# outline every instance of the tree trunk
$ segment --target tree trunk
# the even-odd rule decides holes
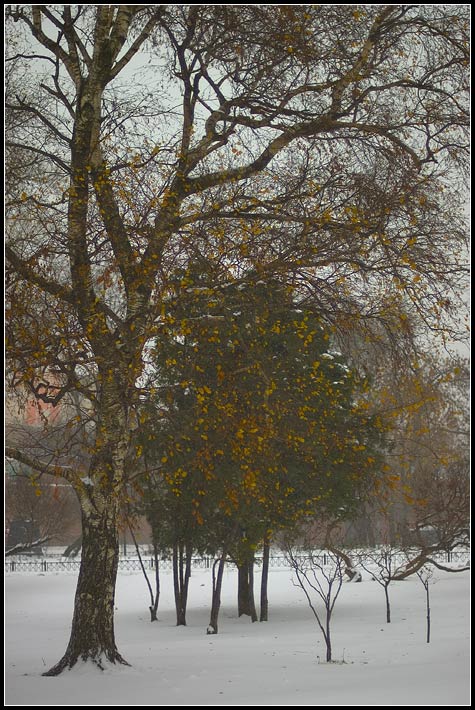
[[[250,616],[253,622],[257,621],[257,615],[254,598],[253,569],[253,561],[238,564],[238,616],[245,615]]]
[[[390,605],[388,587],[388,585],[385,585],[384,587],[386,603],[386,619],[387,623],[391,623]]]
[[[154,600],[151,606],[149,607],[151,615],[151,622],[157,620],[157,613],[160,594],[160,579],[159,560],[158,547],[156,542],[154,539],[153,544],[153,553],[155,577],[155,593]]]
[[[208,634],[218,634],[218,618],[221,602],[221,594],[222,582],[226,559],[226,554],[224,551],[219,561],[217,574],[215,577],[215,566],[218,561],[216,560],[213,565],[213,587],[212,602],[209,625],[207,629]]]
[[[270,537],[268,533],[265,534],[263,545],[263,553],[262,574],[261,581],[260,604],[260,621],[263,622],[268,620],[268,598],[267,594],[270,551]]]
[[[249,583],[247,569],[247,564],[238,564],[238,616],[245,615],[249,615],[249,594],[248,585]]]
[[[324,635],[325,640],[326,644],[326,661],[331,663],[332,659],[332,649],[331,642],[330,625],[331,613],[327,608],[326,619],[326,631]]]
[[[252,623],[257,622],[258,618],[255,604],[254,593],[254,561],[252,560],[248,563],[249,593],[249,606]]]
[[[238,616],[246,615],[250,615],[249,600],[249,583],[247,563],[238,564]]]
[[[173,550],[173,568],[174,588],[176,612],[177,622],[177,626],[186,625],[186,610],[189,581],[191,574],[191,563],[192,547],[181,542],[174,545]]]
[[[430,602],[429,587],[428,582],[424,585],[426,590],[426,615],[427,627],[426,642],[430,644],[430,624],[431,626],[430,617]]]
[[[103,378],[95,448],[86,477],[75,476],[72,481],[80,503],[82,522],[82,545],[81,562],[76,592],[70,640],[63,658],[44,675],[57,675],[80,660],[93,662],[98,668],[103,669],[107,663],[118,663],[128,665],[117,650],[114,632],[114,603],[119,554],[119,512],[125,485],[125,463],[129,442],[127,407],[123,405],[120,374],[116,372],[115,378]]]
[[[114,631],[114,611],[115,589],[119,552],[118,517],[118,501],[114,498],[90,491],[88,498],[88,505],[82,505],[82,555],[76,593],[70,641],[62,659],[43,675],[54,676],[75,665],[79,660],[91,662],[102,670],[108,662],[128,665],[119,653],[116,647]]]
[[[157,619],[157,612],[159,600],[160,590],[159,565],[158,550],[155,540],[153,542],[153,546],[155,581],[155,594],[154,592],[146,571],[138,543],[131,524],[129,522],[129,530],[131,534],[142,571],[149,591],[150,599],[149,609],[151,617],[151,622],[156,621]]]

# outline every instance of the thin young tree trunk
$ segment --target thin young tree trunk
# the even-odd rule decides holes
[[[155,594],[154,593],[143,562],[142,557],[138,543],[131,524],[129,522],[129,530],[131,534],[143,574],[149,591],[151,604],[150,604],[149,609],[151,617],[151,622],[157,620],[157,613],[160,589],[159,580],[158,557],[156,545],[154,542],[154,555],[155,577],[155,583],[156,587]]]
[[[151,620],[152,622],[157,620],[157,613],[160,594],[160,575],[159,562],[158,547],[156,542],[154,539],[153,544],[153,555],[155,575],[155,596],[154,601],[151,607],[150,606]]]
[[[430,644],[430,627],[431,623],[430,616],[430,604],[429,591],[429,587],[428,583],[424,585],[426,589],[426,595],[427,625],[427,629],[426,642]]]
[[[264,537],[263,546],[263,552],[262,575],[261,580],[260,603],[260,621],[263,622],[268,620],[268,597],[267,593],[268,587],[268,577],[270,553],[270,537],[267,532]]]
[[[390,623],[391,621],[390,603],[389,598],[388,585],[385,585],[384,587],[386,602],[386,619],[387,623]]]
[[[324,635],[325,640],[326,644],[326,661],[331,663],[332,659],[332,651],[331,640],[330,627],[331,613],[327,608],[326,625],[326,631]]]
[[[89,504],[82,507],[82,548],[81,563],[76,593],[70,641],[62,659],[43,675],[54,676],[73,666],[80,660],[93,662],[99,669],[104,669],[107,662],[128,665],[117,650],[114,631],[114,601],[119,552],[118,519],[118,503],[116,499],[104,496],[100,492],[91,494],[88,499]]]
[[[226,553],[223,551],[221,558],[213,563],[212,577],[213,575],[213,587],[212,602],[209,625],[207,629],[208,634],[218,634],[218,618],[221,602],[221,592],[223,575],[226,561]],[[218,570],[216,575],[215,573],[215,567],[218,562]]]

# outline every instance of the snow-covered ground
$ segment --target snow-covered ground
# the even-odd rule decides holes
[[[392,624],[385,623],[384,589],[366,575],[362,583],[345,583],[337,601],[332,626],[334,664],[325,663],[325,644],[301,590],[293,586],[290,568],[271,569],[269,585],[269,622],[252,624],[248,617],[237,618],[236,601],[237,574],[231,567],[225,574],[218,636],[206,635],[211,595],[211,570],[195,570],[191,576],[187,627],[175,627],[171,573],[163,573],[158,622],[149,622],[147,589],[141,572],[119,574],[116,603],[116,636],[119,649],[133,667],[114,667],[103,672],[84,665],[54,678],[40,675],[60,659],[68,640],[76,578],[74,574],[10,574],[6,576],[5,705],[429,705],[469,705],[469,574],[436,572],[431,587],[431,643],[426,643],[425,589],[416,577],[391,584]],[[260,580],[256,573],[256,592]]]

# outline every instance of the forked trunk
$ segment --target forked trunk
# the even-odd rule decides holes
[[[76,592],[71,634],[68,646],[62,659],[43,675],[50,676],[59,675],[63,670],[72,668],[78,661],[91,662],[102,671],[107,663],[118,663],[128,665],[117,650],[114,632],[114,603],[119,551],[118,520],[118,504],[115,499],[99,494],[89,494],[88,505],[82,505],[82,522],[83,530],[81,564]]]
[[[215,561],[213,565],[212,574],[213,586],[212,603],[210,617],[210,621],[207,630],[208,634],[218,634],[218,619],[221,602],[221,592],[224,569],[226,561],[226,553],[223,551],[221,558]],[[216,565],[219,567],[216,575]]]
[[[177,626],[186,626],[186,614],[189,580],[191,575],[192,546],[181,542],[173,545],[173,553],[172,562],[173,568],[174,590],[177,621]]]

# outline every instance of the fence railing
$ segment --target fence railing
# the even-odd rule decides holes
[[[25,559],[25,557],[12,557],[5,560],[5,573],[26,572],[34,573],[59,572],[78,572],[80,567],[80,559],[63,559],[47,558]],[[460,565],[467,565],[470,559],[470,553],[466,550],[456,550],[436,554],[432,556],[437,562]],[[120,557],[118,565],[119,571],[128,571],[133,572],[142,570],[139,557]],[[214,561],[214,557],[209,556],[192,558],[192,569],[210,569]],[[270,567],[279,568],[291,567],[285,555],[270,555]],[[154,570],[154,559],[144,554],[142,561],[146,570]],[[160,559],[159,564],[161,570],[169,570],[172,566],[172,561],[168,559]],[[317,554],[320,562],[326,564],[327,553],[323,552]],[[255,560],[257,565],[261,564],[262,559],[258,555]]]
[[[5,572],[78,572],[80,567],[81,559],[68,560],[48,559],[26,559],[12,558],[5,561]],[[119,571],[138,571],[142,569],[139,558],[120,558],[118,564]],[[205,558],[193,558],[192,563],[192,568],[196,569],[211,568],[213,561],[213,557]],[[154,558],[144,557],[141,559],[145,569],[154,569]],[[171,560],[160,560],[160,569],[171,569],[172,565]]]

